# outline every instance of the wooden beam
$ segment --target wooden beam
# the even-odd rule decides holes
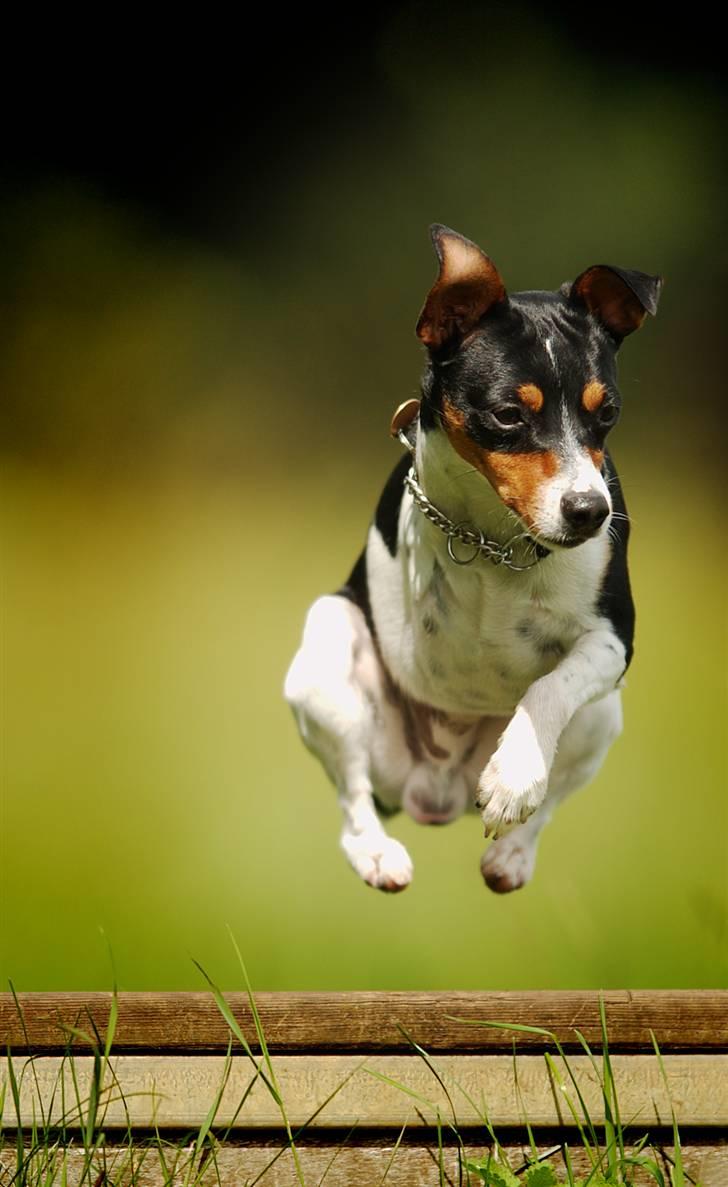
[[[332,1187],[363,1187],[381,1183],[386,1172],[386,1187],[441,1187],[439,1167],[441,1156],[446,1184],[458,1184],[458,1152],[448,1144],[440,1154],[435,1139],[414,1147],[405,1140],[396,1151],[392,1138],[382,1142],[359,1146],[324,1144],[297,1148],[306,1183],[318,1184],[329,1170],[324,1182]],[[187,1168],[195,1168],[190,1177],[198,1187],[238,1187],[262,1174],[258,1187],[300,1187],[290,1152],[280,1153],[281,1146],[249,1143],[218,1148],[198,1179],[193,1147],[165,1151],[166,1164],[175,1168],[174,1182],[184,1182]],[[83,1183],[131,1183],[136,1187],[167,1187],[170,1181],[155,1149],[137,1148],[130,1161],[129,1150],[110,1147],[94,1156]],[[685,1145],[681,1151],[684,1168],[691,1179],[705,1187],[728,1187],[728,1145],[716,1143],[708,1147]],[[66,1182],[68,1187],[78,1187],[84,1167],[84,1152],[74,1149],[56,1153],[54,1182]],[[11,1181],[16,1166],[14,1149],[0,1150],[0,1181]],[[574,1174],[584,1176],[592,1169],[585,1151],[575,1147],[569,1151]],[[518,1171],[530,1152],[525,1146],[505,1147],[511,1166]],[[669,1183],[669,1165],[674,1152],[668,1145],[656,1153],[656,1159]],[[486,1153],[485,1145],[472,1145],[469,1138],[464,1157],[479,1159]],[[655,1179],[638,1172],[634,1180],[636,1187],[655,1187]],[[558,1153],[550,1156],[559,1177],[565,1178],[563,1162]],[[45,1156],[40,1152],[29,1165],[39,1172]],[[49,1181],[38,1173],[33,1181]],[[548,1147],[539,1147],[539,1153],[544,1154]]]
[[[599,993],[571,991],[518,993],[478,992],[420,993],[260,993],[255,995],[270,1049],[290,1053],[312,1050],[366,1052],[407,1050],[401,1027],[428,1051],[496,1052],[510,1050],[515,1036],[519,1050],[543,1050],[548,1043],[541,1035],[482,1028],[471,1023],[484,1021],[540,1027],[553,1032],[569,1051],[581,1050],[575,1031],[579,1029],[593,1050],[600,1049]],[[728,991],[701,991],[604,991],[604,998],[611,1051],[652,1051],[650,1032],[654,1033],[663,1052],[728,1050]],[[210,993],[119,993],[119,1015],[114,1044],[116,1052],[210,1052],[226,1050],[230,1033]],[[16,1051],[42,1052],[62,1049],[72,1026],[92,1033],[91,1020],[102,1036],[106,1033],[111,1002],[110,993],[41,993],[19,995],[28,1041],[11,994],[0,994],[0,1043]],[[255,1048],[255,1032],[246,994],[233,993],[225,995],[250,1044]]]
[[[485,1117],[496,1128],[522,1125],[525,1116],[533,1127],[574,1125],[567,1097],[582,1117],[571,1076],[575,1077],[593,1123],[604,1124],[605,1112],[599,1073],[587,1056],[570,1055],[568,1072],[558,1057],[553,1081],[543,1056],[469,1055],[433,1056],[437,1077],[421,1058],[411,1055],[280,1055],[275,1058],[275,1074],[291,1125],[302,1126],[315,1115],[315,1127],[345,1128],[356,1124],[374,1127],[413,1126],[453,1120],[453,1109],[458,1126],[485,1125]],[[220,1056],[113,1055],[105,1077],[103,1128],[199,1128],[224,1081],[225,1059]],[[613,1055],[611,1062],[622,1117],[645,1130],[656,1124],[669,1124],[673,1107],[680,1126],[728,1126],[728,1055],[664,1055],[661,1067],[655,1055]],[[90,1096],[94,1062],[91,1056],[75,1056],[73,1064],[59,1056],[43,1056],[29,1060],[16,1055],[11,1062],[20,1090],[20,1128],[28,1127],[42,1115],[51,1125],[81,1126]],[[215,1123],[248,1129],[283,1125],[280,1110],[248,1057],[233,1057]],[[0,1073],[0,1085],[6,1080],[6,1102],[12,1101],[6,1066]],[[12,1123],[12,1106],[8,1103],[4,1125]]]

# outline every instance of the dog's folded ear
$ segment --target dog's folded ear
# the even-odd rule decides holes
[[[431,235],[440,266],[439,276],[429,293],[417,323],[416,332],[423,343],[432,350],[438,350],[445,346],[453,346],[472,330],[491,307],[506,302],[505,286],[495,265],[475,243],[442,225],[434,224],[431,228]]]
[[[570,289],[571,298],[584,303],[590,311],[615,338],[621,339],[639,328],[648,312],[655,316],[663,281],[661,277],[652,276],[638,271],[618,268],[610,265],[596,265],[587,269],[575,280]]]

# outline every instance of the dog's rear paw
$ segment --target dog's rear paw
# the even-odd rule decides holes
[[[345,833],[342,838],[342,847],[350,863],[359,876],[369,885],[388,892],[397,892],[406,888],[412,880],[413,872],[413,865],[408,853],[400,842],[385,836],[369,836],[365,834],[358,835]]]
[[[519,829],[514,831],[491,844],[481,859],[481,871],[488,888],[499,894],[509,893],[520,888],[530,881],[534,871],[536,856],[536,845],[532,837],[519,837]]]

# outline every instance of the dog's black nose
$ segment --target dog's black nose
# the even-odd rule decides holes
[[[587,492],[569,492],[563,495],[561,501],[561,509],[563,517],[569,527],[580,535],[587,536],[594,534],[604,521],[609,513],[609,507],[607,501],[603,495],[597,491]]]

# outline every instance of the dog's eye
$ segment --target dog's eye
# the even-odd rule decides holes
[[[602,404],[597,413],[597,417],[601,426],[607,428],[611,427],[617,422],[619,410],[615,404]]]
[[[523,423],[519,409],[514,406],[504,406],[504,407],[492,410],[492,416],[501,427],[515,427]]]

